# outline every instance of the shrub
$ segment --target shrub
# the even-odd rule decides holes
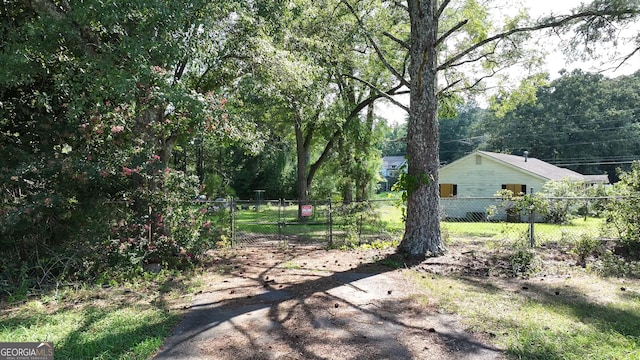
[[[545,203],[543,215],[546,223],[563,224],[574,218],[579,212],[581,208],[581,204],[574,200],[564,199],[562,198],[585,196],[586,192],[583,182],[578,182],[566,180],[560,181],[550,181],[544,184],[542,191],[534,195],[539,198]]]
[[[615,231],[621,240],[624,246],[628,248],[631,254],[637,256],[640,252],[640,162],[633,162],[630,172],[620,172],[620,181],[616,185],[615,190],[618,197],[612,200],[607,204],[606,211],[607,224]]]
[[[640,262],[636,261],[631,261],[617,255],[611,251],[609,250],[603,252],[601,256],[594,262],[592,269],[603,276],[614,277],[619,277],[640,278]]]
[[[587,234],[583,234],[578,241],[576,241],[572,251],[578,258],[578,264],[583,267],[586,267],[586,261],[589,256],[597,255],[602,252],[602,247],[601,243],[598,239]]]
[[[521,244],[516,246],[513,252],[509,257],[511,269],[514,275],[526,275],[540,271],[540,264],[535,252],[531,249],[525,245]]]

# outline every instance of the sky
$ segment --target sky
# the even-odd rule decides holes
[[[561,45],[557,39],[553,38],[546,38],[545,43],[547,44],[546,49],[549,53],[546,58],[546,70],[552,79],[559,77],[559,71],[563,69],[570,71],[576,69],[582,69],[586,71],[593,72],[602,71],[607,77],[614,77],[630,74],[640,70],[640,53],[636,55],[615,71],[611,70],[603,71],[613,67],[610,62],[602,64],[606,59],[595,60],[591,61],[568,61],[562,51]],[[509,9],[513,9],[517,8],[513,4],[518,2],[528,9],[532,18],[547,15],[552,12],[555,14],[563,14],[568,13],[570,9],[574,8],[584,1],[582,0],[505,0],[507,5],[504,11],[509,12]],[[398,108],[387,101],[382,100],[376,106],[376,113],[381,116],[387,119],[390,125],[405,121],[407,115],[403,110]],[[603,53],[610,54],[616,51],[620,53],[626,53],[625,49],[632,49],[632,44],[618,44],[618,48],[603,49]],[[408,104],[408,95],[395,98],[404,104]],[[640,30],[640,25],[631,31],[636,32]]]

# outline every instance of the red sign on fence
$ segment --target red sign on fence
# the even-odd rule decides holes
[[[313,214],[313,206],[311,205],[302,205],[301,208],[301,216],[304,217],[311,217]]]

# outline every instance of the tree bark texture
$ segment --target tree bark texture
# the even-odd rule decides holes
[[[414,259],[441,255],[445,250],[440,231],[440,210],[438,186],[439,151],[439,126],[437,116],[437,67],[436,46],[438,22],[436,0],[408,0],[411,26],[410,53],[410,112],[408,124],[407,145],[408,168],[407,173],[407,214],[405,232],[399,248],[401,252]]]
[[[302,219],[301,212],[301,205],[304,205],[308,203],[309,188],[308,179],[309,157],[310,155],[309,150],[305,141],[301,116],[296,115],[295,124],[296,147],[297,159],[297,193],[299,202],[298,217]]]
[[[369,170],[369,163],[372,151],[371,149],[372,135],[374,128],[374,118],[375,120],[374,106],[370,105],[367,109],[366,122],[363,130],[364,134],[362,134],[362,143],[360,144],[361,158],[358,159],[361,164],[365,164],[360,170],[356,172],[356,201],[360,202],[365,201],[368,197],[368,193],[373,177]]]

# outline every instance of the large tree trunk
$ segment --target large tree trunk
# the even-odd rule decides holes
[[[407,144],[408,169],[407,186],[408,196],[405,234],[399,247],[400,251],[412,258],[419,259],[424,257],[441,255],[445,250],[440,231],[438,179],[439,159],[439,130],[437,116],[437,99],[436,95],[437,81],[436,74],[437,66],[435,45],[437,37],[436,0],[408,1],[411,23],[411,63],[409,68],[411,89],[410,98],[410,113],[408,125]]]
[[[298,218],[303,220],[301,204],[302,205],[308,204],[309,198],[309,178],[308,174],[309,162],[309,158],[310,154],[305,139],[302,126],[302,121],[301,117],[297,115],[296,118],[295,128],[297,163],[297,194],[299,203],[298,210]]]
[[[373,179],[373,175],[370,171],[370,159],[373,151],[371,143],[375,117],[373,104],[368,106],[366,120],[363,130],[362,141],[360,149],[362,158],[358,160],[366,166],[361,168],[356,177],[356,201],[361,202],[367,200],[369,196],[368,195],[370,185]]]
[[[342,188],[343,204],[347,205],[348,204],[352,203],[354,199],[353,188],[351,182],[348,182],[344,184]]]

